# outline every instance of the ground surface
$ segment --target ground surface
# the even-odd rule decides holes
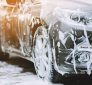
[[[80,76],[74,77],[76,76],[68,77],[67,80],[65,78],[64,84],[63,84],[60,82],[56,84],[54,84],[45,80],[39,79],[36,74],[33,63],[29,61],[15,56],[16,57],[12,57],[9,59],[4,59],[4,61],[1,60],[3,59],[0,59],[0,85],[88,85],[92,85],[92,74],[90,77],[86,75],[84,76]],[[0,57],[1,58],[1,55]]]
[[[7,61],[0,61],[0,85],[63,85],[61,84],[53,84],[49,82],[45,81],[43,81],[37,77],[37,76],[34,69],[33,63],[30,62],[20,58],[13,58]]]

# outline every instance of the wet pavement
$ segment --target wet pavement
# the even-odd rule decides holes
[[[56,84],[54,84],[52,83],[38,78],[35,71],[34,66],[35,65],[31,62],[27,60],[17,57],[12,57],[12,58],[2,61],[1,59],[0,64],[0,85],[88,85],[92,85],[92,76],[90,77],[86,75],[84,76],[78,76],[76,77],[77,76],[68,77],[66,80],[65,78],[64,84],[61,83],[63,82],[60,82]]]
[[[3,62],[1,58],[0,63],[0,85],[63,85],[61,83],[57,84],[52,84],[52,83],[45,80],[39,79],[37,76],[34,68],[34,64],[31,62],[27,60],[17,57],[15,57],[5,60],[4,58]]]

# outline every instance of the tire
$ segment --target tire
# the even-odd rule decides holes
[[[1,36],[1,32],[0,32],[0,61],[5,61],[9,59],[9,53],[5,53],[5,52],[3,52],[3,50],[2,50],[2,44],[1,44],[2,43],[2,38],[1,37],[3,37]],[[1,31],[1,30],[0,30]]]
[[[59,73],[54,69],[54,66],[52,54],[50,43],[49,36],[47,29],[44,27],[43,26],[39,27],[36,31],[34,36],[33,47],[34,51],[33,49],[34,53],[34,64],[36,72],[38,76],[39,77],[43,79],[50,80],[48,81],[54,82],[54,83],[59,81],[60,77]]]
[[[9,53],[5,53],[0,51],[0,61],[7,61],[9,58]]]
[[[3,52],[1,46],[1,42],[0,44],[0,59],[1,61],[5,61],[9,59],[9,53],[7,53]]]

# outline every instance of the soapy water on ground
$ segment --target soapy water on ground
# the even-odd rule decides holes
[[[25,64],[25,60],[23,63],[22,59],[18,59],[20,60],[16,59],[15,60],[13,59],[10,60],[6,61],[0,61],[0,85],[63,85],[61,84],[52,84],[52,83],[45,80],[43,82],[43,80],[38,78],[34,71],[34,69],[32,65],[33,65],[32,63],[31,65],[27,60]],[[23,64],[24,62],[24,66]],[[30,64],[30,66],[28,65]]]

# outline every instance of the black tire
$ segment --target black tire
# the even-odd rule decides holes
[[[0,35],[0,59],[1,61],[5,61],[9,59],[9,53],[4,53],[2,50],[2,46],[1,41],[2,43],[1,36],[1,32]],[[0,29],[0,31],[1,31],[1,30]]]
[[[54,69],[54,65],[52,63],[52,67],[51,76],[51,80],[50,81],[54,83],[62,83],[63,81],[62,82],[63,78],[62,80],[62,75],[59,73]]]
[[[52,58],[51,46],[50,45],[49,35],[48,35],[48,32],[46,28],[41,26],[41,27],[39,27],[36,31],[34,36],[33,47],[34,48],[34,66],[35,66],[35,69],[38,76],[39,77],[43,79],[46,79],[54,83],[60,82],[60,78],[61,77],[60,74],[54,69],[53,59]],[[44,50],[46,47],[49,47],[50,50],[49,51],[47,50],[47,52],[48,54],[47,54],[48,56],[47,56],[47,61],[44,61],[44,62],[47,62],[49,64],[45,67],[44,63],[42,63],[43,62],[43,60],[41,61],[41,59],[39,57],[44,58],[44,57],[46,54],[43,55],[43,53],[40,52],[40,51],[44,52]],[[47,39],[47,42],[46,42],[47,44],[44,45],[46,46],[44,49],[43,48],[41,48],[41,45],[43,45],[43,47],[45,42],[44,41],[45,41],[45,39]],[[41,45],[40,44],[38,45],[39,47],[37,48],[37,40],[39,40],[39,42],[43,43]],[[43,68],[45,68],[45,70],[43,70],[41,71],[40,67],[42,66]],[[41,72],[43,71],[42,75],[41,75]],[[45,75],[43,75],[44,73],[47,73]],[[39,56],[39,54],[41,54],[41,56]],[[41,63],[41,66],[40,65],[39,63]],[[43,32],[46,32],[46,33],[43,33]],[[38,50],[38,52],[36,50]],[[36,59],[38,59],[37,61]],[[38,61],[40,62],[38,63]],[[46,69],[49,68],[49,69]],[[48,37],[46,38],[46,37]],[[45,35],[44,34],[45,34]],[[44,37],[45,36],[45,37]],[[41,37],[41,38],[40,38]],[[39,45],[40,45],[40,46]],[[49,46],[50,46],[50,47]],[[38,55],[37,54],[38,54]],[[40,70],[40,71],[39,70]],[[41,72],[40,72],[41,71]]]
[[[1,51],[0,54],[0,60],[3,61],[7,61],[9,58],[9,53],[5,53]]]

